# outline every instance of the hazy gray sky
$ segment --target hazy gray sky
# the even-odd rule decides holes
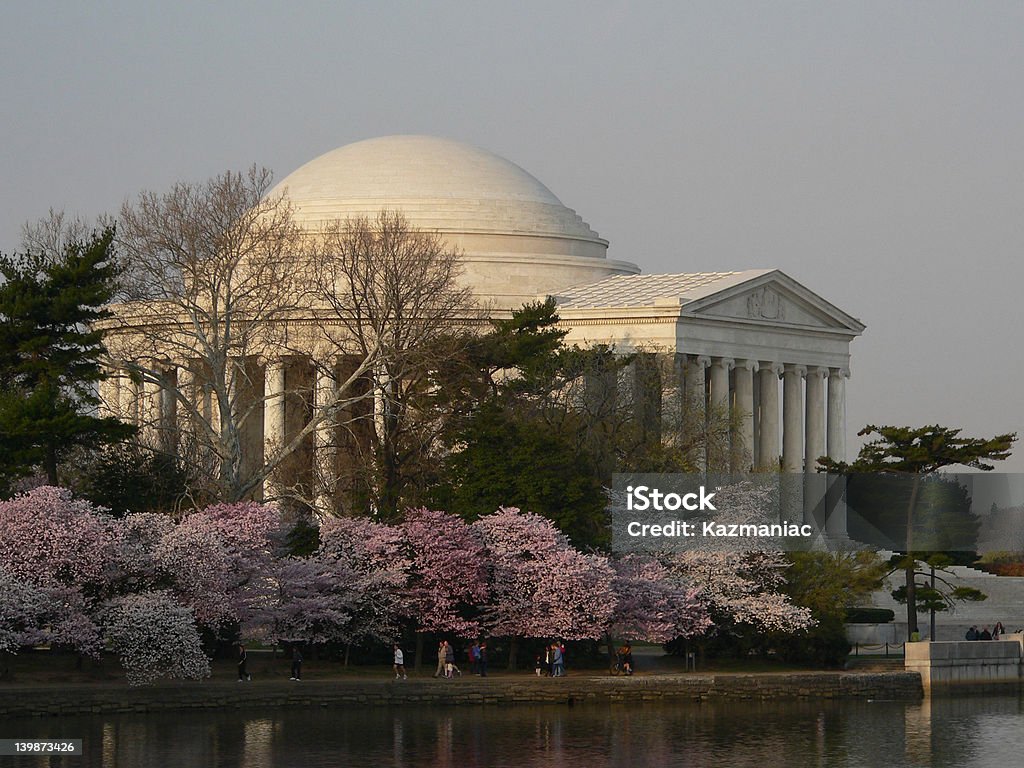
[[[0,251],[18,247],[21,225],[55,207],[91,217],[146,189],[163,190],[177,180],[197,181],[256,162],[274,169],[279,178],[326,150],[360,139],[394,133],[429,133],[469,141],[513,160],[535,175],[611,243],[609,256],[639,263],[646,273],[777,267],[866,323],[869,329],[853,346],[853,376],[848,387],[850,433],[866,423],[949,423],[977,436],[1024,429],[1024,354],[1024,2],[904,2],[510,3],[288,2],[36,2],[0,4],[0,101],[5,116],[0,144]],[[1024,471],[1024,446],[1000,470]]]

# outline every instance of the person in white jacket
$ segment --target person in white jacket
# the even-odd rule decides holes
[[[393,646],[394,652],[394,665],[395,679],[407,679],[407,676],[404,665],[404,653],[396,642]]]

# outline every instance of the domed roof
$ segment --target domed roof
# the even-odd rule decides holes
[[[546,186],[516,164],[478,147],[444,138],[416,135],[402,135],[369,139],[341,147],[313,159],[283,179],[273,191],[286,193],[294,205],[298,224],[316,230],[326,220],[365,216],[372,218],[382,209],[401,210],[414,227],[448,233],[534,234],[592,241],[607,245],[574,211],[566,207]]]

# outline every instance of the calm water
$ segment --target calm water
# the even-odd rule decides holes
[[[0,757],[0,766],[103,766],[113,768],[161,768],[214,766],[228,768],[367,766],[481,768],[485,766],[582,766],[586,768],[664,766],[715,766],[771,768],[775,766],[1006,766],[1019,764],[1024,754],[1024,705],[1019,697],[977,697],[928,703],[870,702],[612,706],[608,705],[372,709],[352,710],[258,710],[216,714],[180,713],[20,720],[0,723],[0,738],[47,737],[84,738],[85,757],[43,758]]]

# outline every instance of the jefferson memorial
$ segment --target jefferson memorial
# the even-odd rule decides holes
[[[672,397],[700,399],[733,415],[747,470],[753,467],[801,472],[823,454],[842,461],[846,451],[845,387],[850,368],[850,343],[865,330],[861,322],[778,270],[768,268],[698,273],[646,274],[628,260],[608,258],[609,243],[533,175],[511,162],[481,148],[451,140],[426,136],[391,136],[357,142],[318,156],[287,176],[274,189],[290,199],[298,225],[315,232],[327,221],[358,217],[374,218],[383,209],[402,212],[412,227],[437,233],[463,256],[462,282],[497,317],[529,302],[554,297],[568,344],[607,344],[624,353],[653,350],[669,359],[671,374],[660,379],[662,403]],[[282,366],[266,361],[261,376],[265,406],[253,443],[279,437],[293,417],[271,403],[285,385]],[[114,376],[101,393],[109,411],[125,418],[141,418],[142,386]],[[154,411],[172,427],[175,407],[172,402]],[[184,361],[166,360],[169,376],[186,371]]]

